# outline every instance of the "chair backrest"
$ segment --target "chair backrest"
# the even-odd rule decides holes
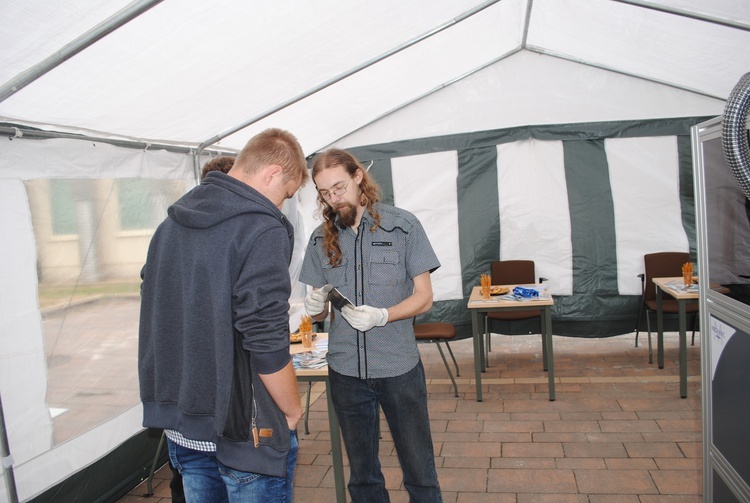
[[[531,260],[507,260],[505,261],[493,261],[491,264],[491,272],[492,284],[497,285],[528,284],[536,284],[535,269],[535,263]]]
[[[651,279],[658,277],[682,277],[682,265],[691,261],[689,253],[683,252],[658,252],[644,255],[645,279],[645,300],[653,300],[656,298],[655,287]]]

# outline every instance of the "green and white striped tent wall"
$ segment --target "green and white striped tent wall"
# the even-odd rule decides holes
[[[381,185],[384,201],[407,209],[419,216],[443,265],[432,275],[435,300],[433,310],[419,319],[453,321],[463,337],[469,335],[470,317],[465,304],[481,273],[488,273],[492,260],[534,259],[538,277],[544,277],[554,298],[553,327],[554,334],[591,337],[608,336],[634,331],[642,286],[637,275],[643,271],[643,254],[659,251],[688,251],[696,257],[694,205],[690,127],[707,117],[530,126],[395,142],[348,149],[364,162],[374,161],[370,171]],[[526,333],[536,330],[531,322],[495,326],[501,333]]]

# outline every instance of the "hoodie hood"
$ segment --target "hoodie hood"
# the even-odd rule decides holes
[[[210,172],[201,183],[168,208],[168,217],[180,225],[191,228],[209,228],[241,214],[262,214],[275,217],[289,226],[285,216],[270,200],[248,185],[221,172]]]

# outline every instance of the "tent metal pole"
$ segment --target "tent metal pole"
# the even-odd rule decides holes
[[[373,65],[432,36],[437,34],[487,8],[502,0],[489,0],[438,26],[404,43],[350,69],[306,91],[283,102],[264,112],[249,119],[242,123],[211,138],[199,145],[198,150],[198,156],[203,149],[238,131],[243,129],[287,107],[304,99]]]
[[[527,46],[525,49],[532,52],[573,62],[619,74],[629,77],[635,78],[655,83],[710,98],[719,100],[726,101],[726,97],[719,96],[687,87],[661,80],[651,78],[638,74],[625,72],[606,65],[592,63],[566,54],[548,50],[537,46]]]
[[[13,471],[13,462],[11,457],[5,423],[1,396],[0,399],[0,461],[2,461],[2,468],[4,475],[7,493],[11,503],[18,503],[19,499],[18,498]]]
[[[529,0],[527,7],[525,16],[524,21],[523,32],[521,44],[521,48],[525,48],[527,43],[528,37],[528,32],[530,27],[530,23],[533,6],[533,0]]]
[[[199,184],[201,180],[200,179],[201,168],[200,163],[201,154],[203,153],[203,149],[199,148],[196,152],[192,154],[193,168],[193,173],[196,184]]]
[[[163,0],[138,0],[129,5],[60,49],[40,62],[17,75],[17,76],[0,86],[0,103],[51,70],[93,44],[97,41],[161,2]]]
[[[612,1],[649,9],[661,12],[685,17],[690,19],[708,22],[732,28],[740,29],[744,31],[750,31],[750,24],[738,22],[732,20],[717,18],[719,17],[697,14],[681,9],[658,4],[644,0],[612,0]]]
[[[99,143],[104,143],[126,148],[141,149],[164,150],[175,153],[184,153],[192,156],[194,174],[196,182],[199,182],[200,168],[200,156],[206,151],[213,156],[225,155],[234,157],[239,152],[235,149],[223,149],[213,148],[209,150],[203,149],[197,152],[195,146],[189,146],[161,143],[152,143],[141,140],[130,140],[88,136],[70,133],[23,128],[16,126],[0,125],[0,136],[6,136],[10,138],[22,137],[38,139],[69,139]]]
[[[6,125],[8,124],[0,125],[0,136],[10,137],[11,139],[16,137],[34,139],[68,139],[91,142],[108,144],[120,147],[144,150],[164,150],[175,153],[191,154],[196,151],[197,146],[163,143],[154,143],[143,140],[132,140],[90,136],[54,131],[50,131],[35,129],[29,129],[25,127]],[[214,148],[209,151],[211,155],[221,155],[236,156],[238,152],[236,149],[224,149]]]

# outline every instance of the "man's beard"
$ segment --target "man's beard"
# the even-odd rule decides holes
[[[356,220],[356,207],[350,203],[342,203],[333,209],[338,217],[338,226],[342,229],[353,226]]]

